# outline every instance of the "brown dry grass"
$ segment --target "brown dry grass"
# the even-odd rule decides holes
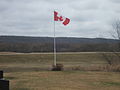
[[[87,67],[75,66],[71,68],[71,70],[75,70],[86,71],[101,71],[114,72],[120,72],[120,65],[103,65],[99,66],[93,66]]]
[[[19,72],[9,73],[5,73],[5,77],[10,80],[10,84],[11,90],[119,90],[120,88],[120,73],[110,72],[89,72],[71,71],[54,72],[52,71],[41,71],[37,72]]]
[[[57,57],[58,63],[62,63],[63,64],[66,71],[57,72],[49,71],[52,67],[53,59],[53,54],[22,54],[4,55],[0,55],[0,69],[4,70],[5,72],[5,78],[9,80],[10,80],[10,89],[13,90],[119,90],[120,88],[120,73],[118,72],[102,72],[106,70],[106,68],[110,68],[111,67],[107,65],[107,63],[102,56],[98,53],[80,53],[78,54],[61,54],[57,55]],[[69,71],[72,69],[77,67],[81,69],[78,71]],[[99,68],[100,70],[100,72],[96,72]],[[84,69],[86,70],[82,71],[80,71]],[[95,72],[90,72],[90,71],[94,71]]]

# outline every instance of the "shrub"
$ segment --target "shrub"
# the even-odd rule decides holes
[[[55,65],[57,66],[53,65],[52,71],[62,71],[63,69],[63,64],[57,64]]]

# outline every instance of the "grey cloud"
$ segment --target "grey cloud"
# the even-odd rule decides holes
[[[109,0],[115,3],[120,3],[120,0]]]
[[[53,11],[54,9],[58,11],[60,14],[65,16],[71,19],[71,21],[69,25],[67,26],[63,26],[62,23],[58,22],[56,22],[56,32],[57,36],[63,36],[90,37],[96,37],[101,33],[105,34],[102,36],[106,36],[110,28],[111,28],[109,24],[111,23],[114,18],[118,18],[120,15],[120,9],[119,11],[120,6],[118,2],[120,1],[118,0],[0,0],[0,29],[1,35],[22,35],[41,36],[53,36]]]
[[[100,1],[92,0],[85,0],[81,1],[78,1],[70,4],[70,6],[74,9],[78,11],[79,10],[92,10],[99,9],[100,2],[98,5],[98,2]],[[78,2],[78,3],[77,4],[77,2]]]

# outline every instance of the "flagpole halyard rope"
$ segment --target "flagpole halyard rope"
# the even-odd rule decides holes
[[[56,36],[55,23],[55,19],[54,21],[54,66],[56,66]]]

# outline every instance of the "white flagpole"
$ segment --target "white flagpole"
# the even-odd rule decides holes
[[[55,25],[55,20],[54,22],[54,66],[56,66],[56,38]],[[54,20],[54,19],[53,18],[53,20]]]

